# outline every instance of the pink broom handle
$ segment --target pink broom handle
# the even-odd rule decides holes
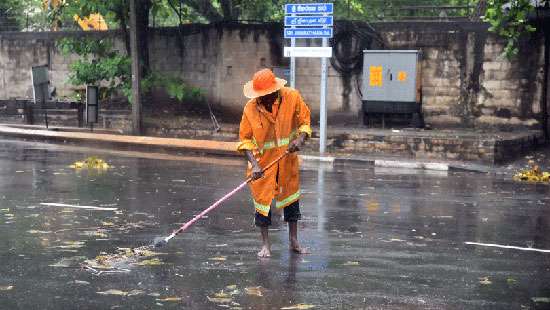
[[[172,234],[165,238],[165,242],[167,242],[178,234],[184,231],[201,218],[206,214],[217,207],[226,200],[242,189],[244,187],[251,181],[252,181],[252,177],[250,177],[247,179],[237,187],[217,201],[209,207],[197,215],[178,229],[173,232]],[[264,168],[263,168],[262,172],[265,172],[287,155],[290,153],[286,151],[272,162]]]

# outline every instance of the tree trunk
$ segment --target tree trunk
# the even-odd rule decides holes
[[[138,6],[136,11],[137,15],[136,17],[137,25],[137,33],[139,37],[138,44],[139,44],[138,48],[140,49],[141,53],[141,57],[140,62],[141,72],[143,77],[147,76],[150,72],[149,53],[148,45],[149,31],[149,13],[151,6],[151,0],[141,0],[137,2]]]

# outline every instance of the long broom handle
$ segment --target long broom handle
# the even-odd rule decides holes
[[[217,207],[223,202],[232,196],[239,191],[244,187],[251,181],[252,181],[252,177],[250,177],[244,181],[244,182],[221,198],[209,207],[194,217],[194,218],[187,222],[178,229],[173,232],[172,234],[165,238],[165,242],[166,241],[170,240],[178,234],[184,231],[198,220],[211,211]],[[286,151],[272,162],[264,168],[262,169],[262,173],[265,172],[287,155],[290,153]]]

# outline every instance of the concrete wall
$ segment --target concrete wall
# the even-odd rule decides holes
[[[511,129],[524,127],[535,128],[539,127],[543,69],[543,37],[536,34],[522,42],[519,56],[511,62],[501,57],[504,42],[488,32],[485,23],[416,23],[379,23],[374,25],[388,49],[420,49],[422,53],[422,74],[423,110],[426,122],[440,128],[460,127],[467,128]],[[288,60],[281,57],[283,43],[281,26],[276,24],[256,25],[233,25],[209,26],[192,25],[181,29],[155,29],[150,32],[150,62],[153,70],[181,76],[188,83],[203,89],[210,102],[227,113],[219,117],[224,121],[236,121],[245,101],[241,87],[255,71],[263,67],[288,67]],[[116,31],[102,34],[62,33],[0,33],[0,100],[29,98],[31,94],[29,68],[33,65],[50,64],[52,82],[60,96],[69,95],[74,89],[66,83],[69,65],[75,58],[62,56],[53,45],[57,38],[68,35],[85,35],[110,36],[121,42]],[[345,79],[330,66],[328,100],[329,120],[342,116],[344,120],[358,123],[361,101],[356,85],[361,83],[360,75]],[[316,115],[319,107],[320,59],[297,59],[297,86]],[[168,99],[160,91],[153,95],[154,103]],[[301,45],[319,45],[315,40],[302,40]]]

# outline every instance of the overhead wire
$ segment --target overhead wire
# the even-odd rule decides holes
[[[349,21],[337,21],[335,29],[335,33],[331,41],[331,45],[333,48],[333,55],[330,60],[333,68],[343,76],[350,77],[355,76],[356,87],[362,97],[360,86],[360,76],[363,70],[363,51],[370,49],[383,49],[385,45],[384,41],[380,35],[369,23],[361,21]]]

